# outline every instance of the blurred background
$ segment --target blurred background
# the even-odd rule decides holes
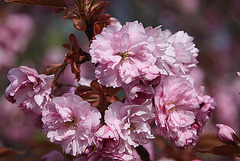
[[[117,19],[123,24],[127,22],[137,20],[142,23],[145,27],[150,26],[155,27],[161,25],[163,30],[168,29],[174,33],[180,30],[187,32],[190,36],[194,37],[194,42],[200,51],[198,58],[199,63],[197,68],[192,73],[199,84],[205,86],[206,93],[214,98],[217,103],[217,107],[212,118],[206,126],[205,130],[201,136],[208,138],[216,134],[217,130],[215,126],[216,123],[222,123],[231,126],[239,135],[240,125],[240,79],[235,72],[240,71],[240,0],[163,0],[109,0],[109,5],[106,13],[108,13]],[[53,149],[61,150],[59,146],[51,144],[41,131],[34,128],[30,119],[25,117],[23,113],[17,106],[10,103],[4,99],[4,92],[9,83],[6,76],[9,69],[22,65],[37,69],[39,73],[44,73],[47,65],[62,62],[67,51],[61,45],[65,43],[69,43],[69,34],[74,33],[78,39],[80,46],[86,51],[88,51],[88,39],[84,34],[74,28],[71,20],[61,20],[64,13],[50,7],[31,6],[19,4],[13,4],[0,1],[0,111],[0,147],[10,147],[24,153],[17,156],[18,160],[39,160],[41,156],[49,152]],[[186,161],[196,159],[209,160],[235,160],[231,158],[215,156],[210,154],[202,154],[197,152],[192,148],[183,151],[173,148],[169,142],[159,137],[149,146],[154,156],[154,160],[164,161],[181,160]],[[212,137],[213,142],[217,138]]]

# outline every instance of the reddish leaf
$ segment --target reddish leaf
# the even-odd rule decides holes
[[[80,95],[85,92],[89,91],[93,91],[92,90],[90,87],[81,85],[82,86],[80,86],[76,89],[75,94]]]
[[[106,10],[107,6],[109,3],[108,1],[99,1],[99,3],[95,3],[92,7],[91,9],[93,14],[96,16],[101,14],[102,13]]]
[[[111,17],[111,15],[107,14],[101,14],[103,15],[99,15],[97,18],[98,21],[105,21],[110,19]]]
[[[86,101],[90,103],[91,105],[92,106],[97,107],[99,105],[100,101],[100,96],[98,92],[96,91],[89,91],[85,92],[80,95],[84,101]]]
[[[64,0],[4,0],[7,2],[20,3],[34,5],[50,6],[55,7],[66,7],[67,5]]]
[[[18,154],[22,154],[25,152],[22,152],[16,151],[10,148],[0,147],[0,158],[10,157],[10,156]]]
[[[74,27],[79,30],[82,31],[86,31],[87,29],[87,25],[85,21],[86,20],[80,19],[76,19],[72,20],[74,24]]]
[[[71,17],[78,17],[77,13],[76,15],[76,10],[78,9],[74,8],[72,9],[67,9],[65,12],[64,16],[61,18],[64,20],[69,18],[71,21]]]
[[[122,90],[122,88],[118,87],[120,88],[116,88],[110,87],[109,89],[108,87],[107,94],[109,96],[114,96]]]
[[[104,24],[100,22],[95,22],[94,27],[94,36],[101,33],[104,26]]]
[[[215,148],[209,150],[203,151],[197,149],[198,152],[204,153],[208,153],[218,155],[232,157],[240,158],[240,146],[235,145],[231,144],[228,144],[220,146],[213,147]]]

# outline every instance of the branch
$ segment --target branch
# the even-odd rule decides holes
[[[150,158],[148,151],[141,145],[139,145],[139,146],[135,148],[138,154],[142,160],[143,161],[151,161]]]

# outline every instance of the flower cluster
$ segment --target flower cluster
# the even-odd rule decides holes
[[[6,90],[6,98],[11,102],[16,103],[30,113],[31,112],[40,116],[42,123],[42,131],[45,132],[50,141],[60,145],[65,153],[78,157],[76,160],[101,160],[105,159],[114,160],[134,160],[133,149],[145,145],[155,138],[152,132],[151,123],[155,121],[156,125],[160,130],[160,135],[169,140],[178,148],[186,148],[190,145],[195,145],[202,130],[214,110],[214,100],[209,96],[203,94],[203,87],[195,87],[194,80],[190,75],[190,71],[196,66],[197,62],[198,50],[193,42],[193,38],[183,31],[180,31],[174,34],[167,30],[163,31],[160,26],[155,28],[150,27],[144,28],[142,24],[136,21],[134,22],[129,22],[122,26],[118,22],[103,28],[102,32],[96,35],[92,41],[90,46],[89,55],[91,62],[96,65],[95,72],[96,82],[95,80],[88,86],[79,85],[75,94],[71,93],[56,96],[52,95],[51,85],[55,85],[56,77],[39,74],[33,69],[23,66],[10,70],[8,74],[8,78],[11,83]],[[116,94],[121,87],[125,94],[125,99],[121,100]],[[81,57],[76,57],[78,67],[83,55],[87,61],[86,53],[82,52]],[[63,69],[67,68],[65,63],[58,65]]]
[[[99,83],[108,87],[123,87],[126,93],[126,97],[128,101],[140,104],[144,102],[140,100],[154,98],[154,93],[153,86],[159,83],[160,80],[163,75],[172,76],[170,75],[178,76],[189,74],[190,70],[196,67],[197,62],[196,58],[198,55],[198,50],[192,41],[194,39],[182,31],[173,34],[168,30],[162,31],[160,27],[153,28],[149,27],[145,29],[142,24],[136,21],[134,22],[129,22],[122,26],[118,23],[114,25],[110,25],[103,29],[102,33],[95,36],[95,39],[91,45],[89,52],[92,58],[92,63],[98,64],[95,73]]]

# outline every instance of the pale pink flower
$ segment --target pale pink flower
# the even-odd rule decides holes
[[[194,45],[193,40],[194,38],[190,36],[186,33],[182,31],[180,31],[172,35],[168,38],[168,42],[172,45],[166,50],[170,50],[165,52],[173,52],[176,58],[176,61],[172,64],[168,64],[170,65],[169,67],[174,74],[176,75],[180,72],[182,74],[187,74],[195,67],[198,62],[196,59],[196,58],[198,55],[199,50],[196,48],[195,47],[195,43]]]
[[[181,148],[186,148],[190,145],[194,145],[198,140],[198,136],[206,122],[211,115],[214,108],[214,101],[208,96],[204,96],[195,89],[192,82],[189,78],[179,77],[175,77],[171,76],[162,80],[162,81],[158,86],[156,90],[155,99],[155,106],[157,114],[156,123],[160,129],[160,134],[166,139],[170,140],[176,147]]]
[[[101,115],[99,111],[94,107],[90,106],[88,102],[82,100],[82,98],[76,95],[69,93],[67,93],[62,96],[53,98],[52,101],[47,104],[42,113],[43,131],[47,133],[47,137],[50,138],[50,141],[61,145],[66,154],[70,154],[74,156],[84,153],[87,147],[94,144],[94,134],[97,130],[99,126],[100,122]]]
[[[196,118],[195,126],[197,127],[198,133],[201,133],[203,130],[203,128],[209,119],[213,114],[213,112],[215,108],[216,104],[215,100],[208,95],[203,95],[203,93],[201,93],[199,97],[200,103],[199,101],[200,108],[197,113]]]
[[[148,84],[147,85],[144,83],[138,80],[135,81],[130,83],[130,84],[122,86],[124,90],[125,94],[125,100],[131,104],[139,104],[139,105],[143,103],[148,99],[152,99],[154,96],[154,90],[152,86]]]
[[[145,34],[145,30],[142,24],[136,21],[134,22],[127,22],[126,25],[122,26],[118,23],[114,25],[108,25],[100,34],[96,35],[90,47],[90,51],[89,52],[92,58],[92,63],[98,63],[98,65],[95,72],[99,82],[103,85],[115,87],[119,87],[123,84],[128,84],[133,81],[141,77],[145,77],[149,72],[154,73],[150,75],[154,78],[149,79],[154,79],[158,73],[153,66],[156,60],[152,55],[152,53],[146,48],[147,42],[147,35]]]
[[[43,107],[50,98],[49,96],[51,92],[51,88],[50,86],[53,80],[53,75],[49,76],[48,76],[44,74],[38,74],[36,70],[25,66],[21,66],[17,68],[14,68],[9,71],[7,76],[9,81],[11,82],[9,86],[7,88],[5,92],[6,99],[13,103],[15,103],[19,105],[24,108],[28,109],[33,110],[34,113],[39,114],[40,114]]]
[[[227,143],[235,142],[234,137],[233,139],[233,134],[237,135],[236,134],[236,132],[230,127],[226,125],[222,124],[218,124],[216,125],[219,130],[217,134],[218,137],[222,142]]]
[[[127,141],[126,145],[134,145],[132,146],[136,147],[139,145],[147,144],[150,140],[154,138],[154,137],[151,133],[151,128],[149,124],[153,120],[155,116],[152,110],[152,102],[150,101],[144,103],[140,105],[128,105],[117,101],[117,102],[112,103],[105,112],[105,116],[104,116],[106,124],[111,127],[117,130],[119,134],[122,139]]]
[[[148,27],[145,29],[146,33],[148,36],[148,40],[147,47],[153,54],[157,59],[155,63],[156,66],[158,67],[161,74],[162,75],[169,75],[168,70],[170,70],[167,64],[171,64],[175,62],[176,60],[175,56],[173,53],[169,52],[167,52],[167,48],[171,45],[168,43],[168,39],[172,33],[168,30],[163,31],[161,30],[161,26],[158,26],[154,28],[150,27]]]
[[[194,80],[194,85],[195,87],[199,87],[203,85],[204,83],[205,78],[205,74],[203,70],[199,67],[195,67],[197,68],[192,69],[190,73],[191,77],[192,76]]]
[[[240,72],[237,72],[237,73],[240,78]]]
[[[154,56],[157,58],[156,65],[161,71],[161,74],[168,75],[182,75],[187,74],[195,67],[198,62],[196,59],[197,58],[199,49],[195,48],[195,44],[191,41],[193,41],[193,37],[191,37],[186,33],[182,31],[176,32],[178,33],[173,34],[168,30],[162,31],[160,26],[157,27],[153,29],[150,27],[146,28],[146,32],[148,35],[148,48],[152,51]]]
[[[63,154],[58,151],[54,150],[48,153],[43,156],[42,155],[41,161],[65,161]]]
[[[122,159],[128,157],[133,158],[132,154],[127,151],[125,147],[126,147],[125,143],[126,141],[122,139],[119,135],[117,130],[112,128],[107,125],[103,125],[95,134],[96,138],[96,145],[97,151],[100,155],[101,153],[101,157],[112,159]]]

